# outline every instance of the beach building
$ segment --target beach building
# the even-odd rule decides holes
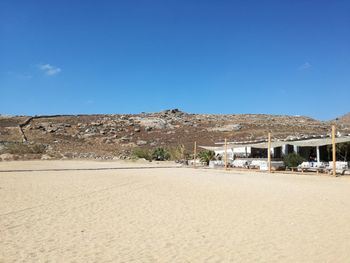
[[[310,138],[295,140],[276,140],[271,142],[271,150],[270,148],[271,157],[275,159],[281,159],[285,155],[292,152],[298,153],[307,160],[311,157],[313,157],[315,161],[319,162],[324,161],[328,161],[331,159],[327,146],[332,144],[332,139],[324,136],[317,138]],[[228,159],[242,158],[266,158],[267,154],[268,142],[264,141],[262,142],[227,142],[227,149]],[[224,142],[219,142],[214,146],[201,146],[203,149],[212,150],[218,155],[224,154],[225,150]],[[350,142],[350,136],[336,137],[336,144]]]
[[[201,146],[201,148],[214,151],[220,161],[213,161],[211,167],[227,165],[234,167],[257,168],[261,170],[283,169],[284,167],[283,157],[289,153],[293,152],[297,153],[305,159],[306,161],[300,164],[297,168],[302,171],[305,169],[309,169],[317,171],[322,170],[335,170],[342,174],[349,168],[348,160],[342,161],[336,158],[335,150],[335,145],[337,144],[350,142],[350,135],[347,136],[330,138],[325,136],[295,140],[280,140],[242,142],[220,142],[215,146],[210,147],[206,146]],[[270,147],[270,154],[268,154],[268,150]],[[334,148],[330,149],[330,144]],[[333,167],[333,160],[335,160],[335,163]],[[220,159],[220,157],[225,157]]]

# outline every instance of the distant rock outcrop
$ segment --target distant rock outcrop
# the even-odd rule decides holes
[[[342,116],[337,118],[336,121],[338,121],[338,122],[343,124],[350,125],[350,112]]]

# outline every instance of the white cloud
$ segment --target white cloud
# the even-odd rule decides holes
[[[87,104],[91,104],[89,105],[94,104],[94,100],[88,99],[90,100],[86,100],[85,103]]]
[[[42,70],[45,74],[49,76],[53,76],[58,74],[62,71],[61,68],[54,66],[53,66],[49,64],[41,64],[38,66],[40,70]]]
[[[299,67],[298,69],[301,70],[305,70],[310,68],[313,66],[308,62],[306,62],[300,66]]]

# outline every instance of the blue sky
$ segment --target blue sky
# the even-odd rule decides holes
[[[73,114],[154,112],[170,108],[179,108],[184,111],[196,113],[259,113],[305,115],[326,120],[350,112],[350,1],[291,1],[182,1],[178,0],[142,1],[69,1],[1,0],[0,8],[0,114]]]

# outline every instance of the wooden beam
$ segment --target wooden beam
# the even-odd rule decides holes
[[[333,169],[333,176],[336,176],[336,149],[335,134],[336,130],[334,124],[332,127],[332,153]]]
[[[195,140],[194,145],[194,158],[193,162],[194,160],[193,164],[194,168],[196,167],[196,163],[197,151],[197,144]]]
[[[227,170],[227,140],[225,137],[225,170]]]
[[[270,174],[271,172],[271,134],[269,131],[268,136],[268,147],[267,151],[268,159],[268,170]]]

